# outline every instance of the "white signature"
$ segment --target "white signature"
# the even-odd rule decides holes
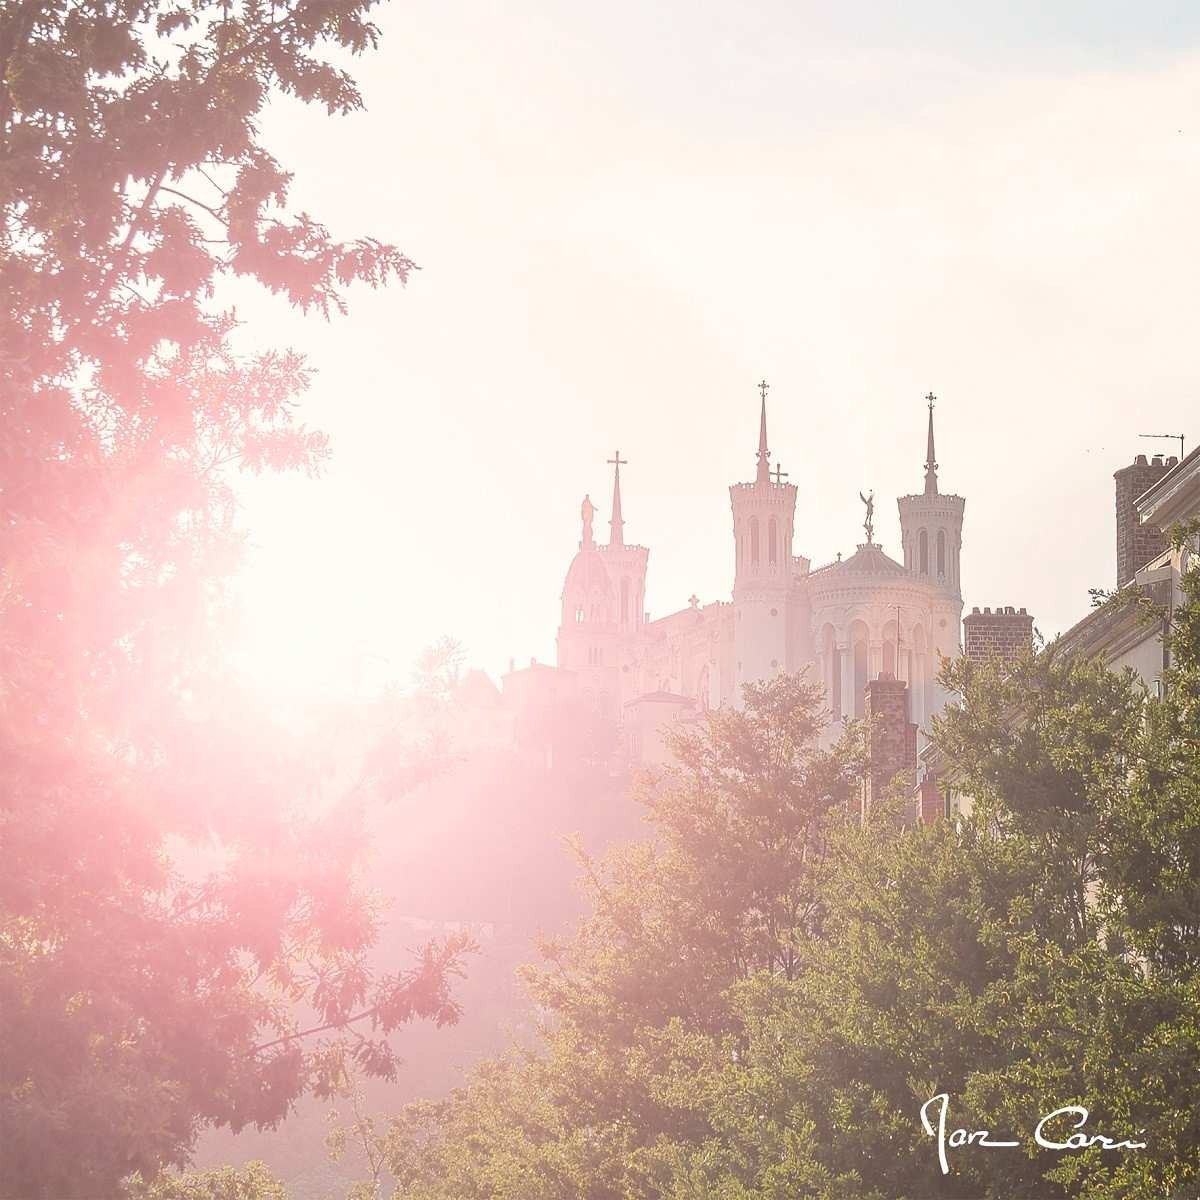
[[[1089,1134],[1081,1130],[1088,1120],[1089,1110],[1081,1105],[1067,1105],[1043,1116],[1034,1129],[1034,1141],[1041,1147],[1056,1151],[1083,1149],[1095,1146],[1103,1150],[1138,1150],[1146,1148],[1146,1143],[1126,1140],[1115,1140],[1099,1133]],[[972,1146],[987,1148],[1016,1148],[1022,1144],[1016,1140],[993,1140],[990,1129],[969,1130],[956,1128],[947,1133],[948,1095],[941,1093],[932,1097],[921,1106],[920,1114],[923,1128],[927,1134],[937,1138],[939,1162],[943,1174],[950,1174],[946,1148],[956,1149]],[[1063,1141],[1052,1140],[1044,1134],[1043,1127],[1058,1118],[1075,1114],[1074,1131]],[[930,1118],[930,1108],[936,1108],[936,1126]]]

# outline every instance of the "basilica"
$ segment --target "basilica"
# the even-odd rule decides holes
[[[933,395],[929,395],[923,490],[898,498],[902,542],[898,558],[889,555],[873,536],[873,496],[862,497],[867,507],[864,541],[850,554],[816,567],[794,548],[797,489],[771,468],[767,413],[767,384],[763,382],[754,478],[730,485],[732,586],[730,599],[703,604],[694,596],[687,608],[651,621],[644,608],[649,548],[625,542],[619,452],[613,458],[613,490],[607,543],[595,540],[595,505],[583,498],[580,540],[563,588],[555,674],[565,683],[565,673],[592,708],[619,721],[637,757],[643,757],[643,740],[672,719],[709,707],[739,704],[743,685],[783,672],[806,672],[824,687],[834,731],[839,720],[862,716],[869,681],[891,677],[907,684],[910,723],[922,729],[946,701],[937,680],[939,657],[961,654],[960,553],[965,499],[940,491],[934,439]]]

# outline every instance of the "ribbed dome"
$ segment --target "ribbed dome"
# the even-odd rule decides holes
[[[601,553],[595,546],[585,546],[576,555],[569,568],[564,587],[564,596],[569,595],[581,598],[599,595],[606,601],[611,601],[614,594],[610,578]]]
[[[870,543],[858,546],[856,553],[842,562],[832,564],[825,570],[831,574],[850,574],[884,576],[909,576],[910,572],[900,563],[889,557],[878,544]]]

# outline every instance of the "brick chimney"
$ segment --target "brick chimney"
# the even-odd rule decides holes
[[[909,697],[906,683],[885,672],[866,685],[864,716],[869,722],[874,717],[870,733],[868,778],[864,782],[861,813],[864,822],[868,817],[872,807],[881,799],[898,772],[916,769],[917,762],[917,726],[909,721]]]
[[[945,816],[945,800],[935,775],[927,773],[921,781],[916,797],[916,815],[919,822],[929,824]]]
[[[998,658],[1011,662],[1033,645],[1033,618],[1022,606],[1019,610],[1009,606],[995,609],[975,607],[963,620],[964,634],[964,652],[967,657],[976,661]]]
[[[1135,572],[1166,549],[1166,538],[1162,531],[1153,525],[1143,524],[1139,521],[1135,501],[1177,463],[1177,458],[1156,455],[1149,462],[1145,455],[1138,455],[1132,464],[1114,472],[1115,492],[1117,568],[1117,587],[1123,586],[1132,579]]]

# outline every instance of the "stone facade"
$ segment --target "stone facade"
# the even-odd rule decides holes
[[[1033,617],[1027,613],[1025,608],[1016,609],[1011,606],[1003,608],[975,608],[963,620],[965,655],[979,662],[995,657],[1010,662],[1031,648],[1033,641]]]
[[[1117,572],[1117,586],[1121,587],[1130,581],[1138,570],[1166,550],[1166,539],[1161,529],[1155,524],[1141,521],[1136,503],[1138,499],[1177,465],[1178,458],[1156,455],[1149,461],[1145,455],[1138,455],[1132,464],[1114,472],[1115,488]]]
[[[839,721],[865,716],[867,683],[888,675],[907,684],[909,719],[922,728],[947,700],[937,682],[939,658],[961,654],[960,549],[964,499],[938,491],[931,399],[923,491],[899,499],[903,562],[889,556],[876,540],[869,516],[866,539],[852,555],[813,569],[808,557],[795,553],[798,489],[770,467],[764,385],[753,480],[730,486],[733,575],[730,599],[703,603],[695,596],[688,607],[652,621],[644,611],[648,549],[624,543],[619,453],[614,462],[613,518],[608,545],[597,544],[593,531],[594,505],[584,498],[580,544],[566,576],[558,637],[558,669],[576,674],[580,691],[600,711],[624,724],[639,698],[654,695],[657,703],[637,709],[638,742],[649,745],[644,711],[685,713],[741,703],[743,686],[782,672],[805,672],[823,684],[832,721],[826,739],[835,738]],[[691,706],[666,704],[665,696],[694,702]]]

